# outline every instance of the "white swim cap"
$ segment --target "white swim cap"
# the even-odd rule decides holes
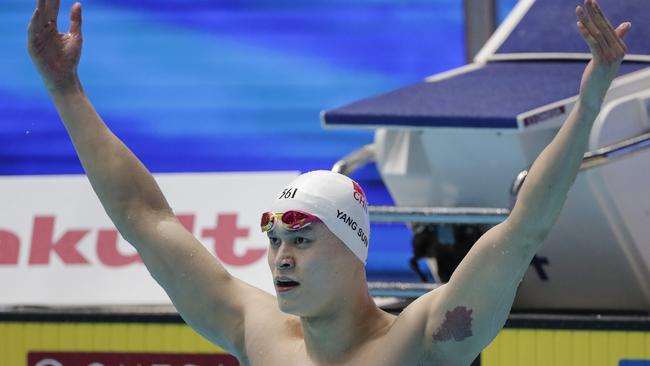
[[[282,213],[292,210],[301,210],[316,216],[365,264],[367,257],[370,230],[366,196],[361,187],[347,176],[330,171],[319,170],[303,174],[286,186],[273,203],[271,211],[275,213]]]

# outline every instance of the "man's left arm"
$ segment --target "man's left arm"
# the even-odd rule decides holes
[[[517,202],[507,220],[491,229],[478,240],[455,271],[447,284],[419,299],[413,305],[414,311],[426,317],[424,348],[446,365],[467,365],[494,339],[504,325],[511,308],[518,285],[521,281],[533,257],[559,215],[569,190],[575,179],[588,143],[589,134],[606,93],[626,52],[623,36],[631,27],[630,23],[623,23],[616,30],[609,24],[595,0],[585,0],[586,11],[577,6],[578,29],[592,51],[593,58],[583,74],[578,101],[557,135],[535,161],[519,194]]]

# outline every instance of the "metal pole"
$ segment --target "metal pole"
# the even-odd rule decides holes
[[[471,224],[490,224],[495,225],[502,222],[508,217],[510,210],[506,208],[456,207],[413,207],[391,206],[369,206],[368,209],[371,222],[400,223],[428,223]]]
[[[464,0],[465,26],[466,54],[466,59],[467,63],[473,62],[473,59],[492,34],[496,28],[496,0]]]

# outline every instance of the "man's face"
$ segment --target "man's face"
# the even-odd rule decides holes
[[[323,223],[313,223],[303,229],[295,231],[286,230],[282,225],[276,225],[274,230],[268,232],[269,242],[268,261],[273,277],[280,309],[284,312],[305,317],[324,315],[329,311],[336,309],[338,304],[352,296],[350,282],[359,280],[358,272],[363,270],[363,265],[333,233]]]

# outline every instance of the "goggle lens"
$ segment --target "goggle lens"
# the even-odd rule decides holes
[[[266,212],[262,214],[261,221],[261,228],[263,232],[269,231],[273,228],[275,221],[275,217],[273,213],[269,212]]]
[[[280,214],[278,213],[266,212],[262,214],[261,223],[261,228],[264,233],[273,229],[278,218],[279,218],[282,223],[287,230],[299,230],[314,222],[320,221],[317,217],[306,212],[295,210],[291,210]]]

